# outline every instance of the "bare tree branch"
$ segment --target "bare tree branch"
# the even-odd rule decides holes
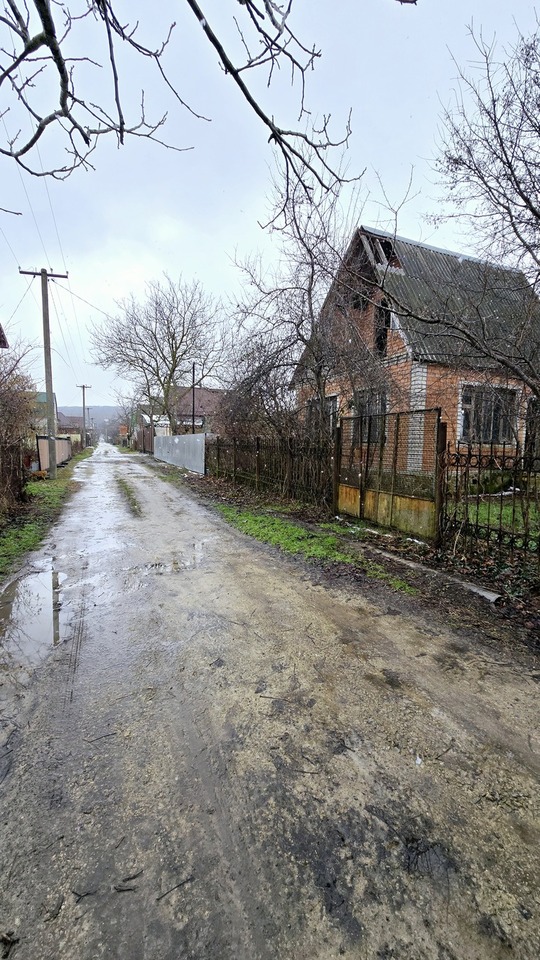
[[[136,120],[127,121],[122,101],[121,72],[117,60],[117,43],[156,68],[161,81],[180,106],[199,119],[207,119],[186,100],[169,75],[166,58],[171,47],[175,23],[171,23],[161,44],[155,49],[140,40],[141,24],[122,23],[117,16],[117,0],[89,0],[80,13],[76,0],[27,0],[3,0],[0,18],[0,89],[8,90],[4,120],[7,114],[18,117],[17,106],[32,119],[32,132],[24,137],[22,127],[0,142],[0,155],[11,159],[36,176],[48,175],[62,179],[81,166],[90,166],[88,159],[100,138],[113,133],[122,145],[128,135],[144,136],[154,141],[166,118],[147,122],[143,111]],[[179,0],[188,5],[218,57],[225,74],[232,77],[246,103],[269,132],[269,140],[279,151],[290,178],[302,180],[305,170],[319,185],[330,186],[338,176],[332,167],[331,148],[346,145],[351,132],[349,122],[340,137],[330,135],[330,118],[325,116],[318,130],[313,126],[295,130],[281,126],[263,106],[246,78],[249,71],[267,69],[269,86],[276,70],[284,65],[290,69],[292,82],[299,78],[299,122],[310,118],[306,105],[306,79],[321,54],[317,48],[304,42],[289,25],[295,0],[279,3],[272,0],[224,0],[238,29],[246,59],[236,64],[225,43],[207,22],[203,0]],[[79,63],[100,61],[71,55],[71,41],[88,44],[87,37],[110,67],[111,81],[102,103],[93,104],[85,89]],[[49,130],[62,128],[64,146],[67,141],[67,158],[51,162],[45,173],[32,160],[34,149]],[[56,90],[53,101],[49,90]],[[48,81],[54,76],[54,88]]]

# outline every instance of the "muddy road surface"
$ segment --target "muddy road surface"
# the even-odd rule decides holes
[[[189,960],[326,960],[332,958],[431,960],[491,960],[540,957],[538,666],[526,650],[503,648],[451,628],[436,614],[388,587],[376,595],[328,586],[315,569],[244,537],[189,494],[164,482],[138,457],[125,456],[103,443],[77,470],[78,490],[46,544],[2,596],[0,699],[0,945],[10,960]]]

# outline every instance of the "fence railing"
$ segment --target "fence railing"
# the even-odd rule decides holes
[[[316,444],[308,439],[294,437],[282,438],[266,438],[262,437],[229,439],[207,435],[206,442],[206,472],[218,477],[225,476],[239,482],[248,483],[258,489],[272,490],[279,495],[332,505],[333,487],[333,465],[331,444]]]
[[[540,564],[540,450],[530,447],[526,453],[510,445],[466,445],[445,449],[445,431],[438,408],[342,419],[335,449],[304,439],[250,438],[237,440],[206,436],[206,472],[251,484],[259,490],[273,490],[277,494],[336,507],[341,512],[438,542],[443,550],[478,551],[491,555],[496,551],[502,558]]]
[[[535,456],[533,452],[526,454],[507,443],[496,447],[485,444],[479,444],[474,447],[461,446],[455,453],[449,450],[442,456],[445,480],[442,531],[445,542],[466,551],[476,546],[513,559],[519,557],[540,563],[540,456]]]

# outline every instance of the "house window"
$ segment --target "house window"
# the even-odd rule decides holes
[[[376,308],[375,317],[375,346],[377,354],[381,357],[386,357],[387,353],[388,331],[391,326],[391,317],[390,310],[385,300]]]
[[[370,390],[359,390],[354,392],[353,403],[353,409],[355,417],[353,428],[353,446],[359,446],[363,443],[372,442],[378,442],[383,433],[384,425],[384,415],[386,411],[386,394],[382,392],[377,392]]]
[[[351,297],[351,306],[354,310],[359,311],[365,310],[368,305],[369,300],[366,294],[362,292],[354,292]]]
[[[391,239],[386,237],[377,237],[371,234],[368,239],[374,258],[376,264],[398,268],[402,267],[395,252],[393,243]]]
[[[512,390],[490,387],[466,385],[462,391],[462,439],[468,442],[476,442],[500,444],[514,440],[515,435],[517,400],[516,392]]]
[[[333,396],[325,397],[323,410],[324,412],[323,422],[328,426],[331,433],[333,433],[337,425],[338,401],[337,395]],[[321,425],[320,411],[321,407],[319,399],[311,399],[308,403],[308,417],[310,425],[317,428]]]

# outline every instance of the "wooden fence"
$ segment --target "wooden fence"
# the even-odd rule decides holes
[[[308,439],[292,437],[286,438],[266,438],[262,437],[230,439],[206,435],[206,472],[217,477],[227,477],[238,482],[249,483],[259,490],[272,490],[279,495],[314,502],[324,503],[331,507],[333,500],[333,445],[316,444]]]

